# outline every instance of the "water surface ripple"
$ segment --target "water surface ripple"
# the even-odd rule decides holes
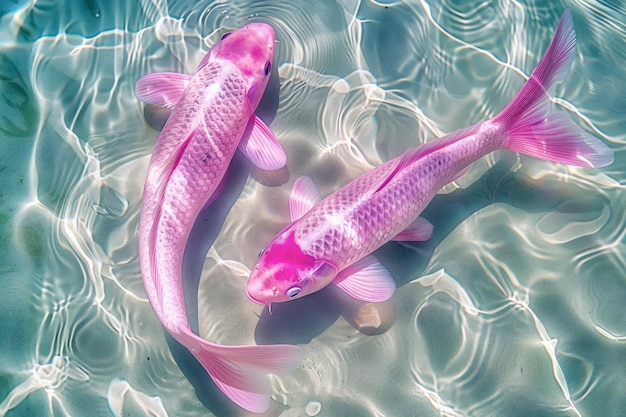
[[[0,5],[0,170],[5,178],[0,196],[1,271],[0,312],[0,415],[106,416],[151,416],[248,415],[225,401],[199,368],[163,331],[146,300],[137,263],[138,225],[144,175],[163,115],[146,108],[133,95],[137,78],[154,71],[191,71],[221,34],[254,20],[274,25],[278,40],[273,85],[262,109],[289,156],[283,177],[261,177],[236,157],[224,196],[198,218],[184,265],[191,321],[203,338],[224,344],[293,343],[304,347],[308,356],[292,376],[271,378],[273,401],[268,416],[619,416],[626,407],[624,360],[626,333],[625,191],[626,85],[622,71],[626,56],[626,9],[620,1],[558,1],[344,0],[319,2],[183,1],[17,0]],[[517,91],[541,56],[565,7],[572,7],[579,47],[569,78],[554,90],[554,104],[615,149],[615,164],[602,170],[571,168],[501,152],[485,157],[435,198],[424,214],[436,227],[431,241],[402,245],[391,242],[376,253],[399,283],[397,293],[386,305],[364,306],[331,287],[303,299],[274,307],[272,315],[245,297],[245,281],[261,247],[288,222],[288,194],[297,175],[310,175],[325,196],[358,175],[414,146],[497,113]],[[375,336],[358,329],[363,311],[376,311],[384,324]]]

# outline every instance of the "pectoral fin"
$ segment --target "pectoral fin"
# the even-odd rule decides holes
[[[311,179],[306,176],[300,176],[295,182],[292,189],[292,192],[289,199],[290,215],[292,221],[299,219],[321,200],[320,194],[317,188]]]
[[[261,169],[270,171],[279,169],[285,166],[286,162],[286,154],[276,137],[267,125],[257,116],[253,115],[250,121],[242,139],[239,144],[239,148],[254,165]]]
[[[395,290],[395,282],[386,268],[373,256],[369,255],[343,270],[336,277],[333,282],[340,288],[348,294],[353,297],[360,300],[372,302],[379,302],[387,300],[392,296]]]
[[[192,77],[188,75],[184,74],[169,72],[158,72],[143,76],[137,82],[135,91],[138,98],[143,101],[151,105],[173,109],[182,97],[184,92]]]
[[[429,221],[422,217],[418,217],[403,231],[401,232],[392,239],[394,241],[424,241],[429,240],[432,234],[433,229],[433,225]]]

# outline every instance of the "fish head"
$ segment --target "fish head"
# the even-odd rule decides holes
[[[274,29],[268,24],[254,22],[231,32],[225,33],[219,42],[213,46],[203,63],[208,62],[208,59],[219,59],[229,61],[239,69],[244,79],[249,103],[252,110],[256,108],[264,92],[270,77],[275,46],[276,42]],[[201,62],[199,69],[203,65]]]
[[[259,255],[259,260],[251,272],[247,282],[246,291],[249,298],[256,303],[265,304],[271,308],[271,303],[278,302],[284,302],[299,298],[317,291],[331,283],[337,274],[337,268],[329,261],[322,259],[317,259],[305,253],[294,240],[292,231],[287,231],[276,236]]]

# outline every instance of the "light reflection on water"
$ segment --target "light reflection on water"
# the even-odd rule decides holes
[[[297,342],[308,352],[302,366],[290,377],[271,377],[275,401],[267,415],[426,415],[617,415],[626,405],[620,391],[626,324],[622,311],[626,299],[624,235],[622,153],[626,88],[620,69],[626,57],[626,10],[616,2],[572,2],[579,42],[577,56],[567,80],[555,90],[555,103],[614,148],[617,162],[601,171],[570,168],[500,152],[478,161],[466,175],[435,198],[423,215],[435,225],[434,238],[421,244],[388,244],[376,254],[389,268],[400,287],[387,307],[387,331],[370,337],[354,328],[360,305],[332,288],[286,305],[275,305],[273,317],[245,297],[245,281],[261,247],[288,221],[287,197],[294,179],[303,173],[314,178],[324,196],[359,174],[417,144],[495,114],[508,102],[542,54],[565,5],[556,2],[328,1],[313,7],[305,2],[199,2],[192,8],[184,1],[90,2],[19,1],[0,8],[0,137],[4,145],[0,167],[6,181],[0,196],[1,303],[0,415],[247,415],[227,402],[180,347],[166,337],[147,302],[137,264],[137,229],[144,175],[157,132],[146,125],[143,106],[134,96],[134,82],[145,73],[164,70],[191,72],[211,44],[224,32],[254,20],[272,23],[279,39],[274,76],[281,81],[276,110],[268,100],[264,109],[273,119],[271,126],[288,153],[288,178],[257,180],[237,157],[224,195],[198,219],[185,262],[191,320],[205,339],[226,344]]]

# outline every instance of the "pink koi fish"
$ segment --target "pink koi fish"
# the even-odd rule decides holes
[[[319,290],[332,282],[353,297],[367,301],[385,301],[395,292],[395,284],[389,272],[370,254],[389,240],[410,241],[423,241],[430,238],[433,226],[419,215],[442,186],[458,178],[472,162],[498,149],[505,149],[550,161],[585,167],[603,167],[613,162],[613,151],[573,123],[565,113],[550,111],[550,98],[547,93],[551,86],[564,78],[574,57],[575,35],[571,12],[567,9],[562,16],[555,34],[538,66],[511,102],[495,117],[414,148],[362,175],[320,202],[320,195],[310,180],[304,176],[295,182],[290,200],[291,223],[270,241],[262,253],[247,282],[247,295],[252,301],[268,304],[296,299]]]
[[[280,169],[285,163],[285,154],[269,129],[254,113],[269,80],[275,40],[273,27],[265,24],[252,23],[223,37],[202,60],[193,76],[171,73],[154,73],[139,79],[136,88],[137,97],[148,103],[174,109],[157,140],[147,171],[140,224],[140,266],[146,293],[156,315],[171,336],[191,351],[223,393],[242,408],[255,412],[263,412],[269,408],[269,386],[265,374],[270,373],[282,375],[292,372],[304,356],[301,348],[289,345],[245,346],[225,346],[206,341],[193,333],[188,322],[182,283],[182,263],[185,247],[193,224],[201,210],[219,193],[230,161],[238,147],[257,166],[266,170]]]

